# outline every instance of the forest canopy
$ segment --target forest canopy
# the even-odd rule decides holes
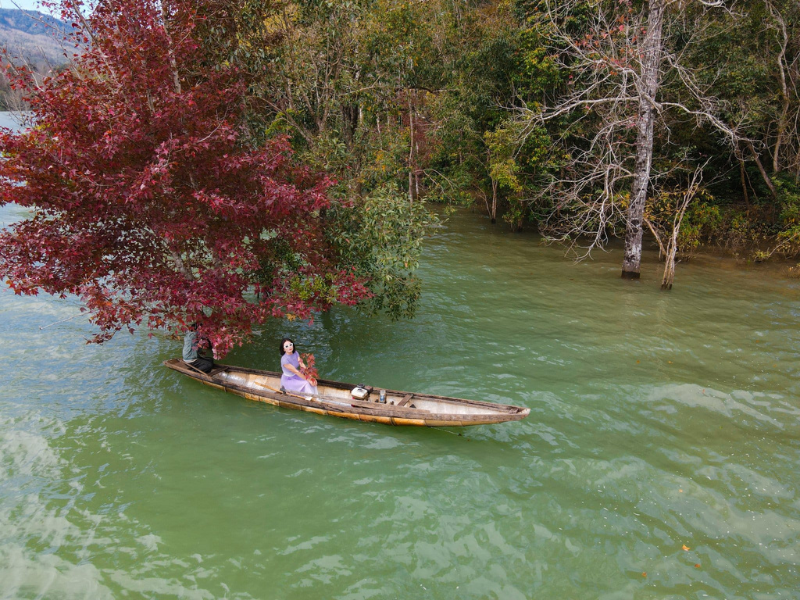
[[[800,8],[795,1],[768,0],[675,2],[671,0],[551,1],[547,0],[402,2],[391,0],[366,0],[351,2],[286,2],[275,4],[268,31],[280,41],[271,53],[251,58],[265,76],[256,92],[267,131],[285,131],[303,158],[337,177],[338,190],[361,194],[390,180],[401,187],[411,200],[483,206],[492,221],[502,219],[513,229],[536,228],[549,239],[565,242],[580,257],[614,237],[626,238],[626,253],[640,251],[643,232],[660,247],[662,255],[689,255],[702,244],[714,244],[764,260],[770,254],[795,255],[800,251],[798,211],[800,207],[800,95]],[[631,258],[630,274],[638,275],[638,256]]]

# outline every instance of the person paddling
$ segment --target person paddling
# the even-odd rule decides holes
[[[198,336],[197,329],[197,323],[192,323],[184,338],[183,355],[184,362],[205,373],[209,373],[214,367],[213,357],[209,357],[198,355],[202,347],[207,347],[210,352],[213,347],[209,339],[203,335]]]
[[[282,375],[281,380],[281,384],[284,389],[289,392],[295,392],[307,395],[318,395],[316,381],[312,378],[305,377],[300,370],[301,366],[304,370],[306,367],[295,347],[294,342],[288,338],[283,338],[280,345]]]

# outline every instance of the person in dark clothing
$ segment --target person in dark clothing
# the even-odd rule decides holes
[[[209,373],[214,367],[213,357],[207,357],[202,354],[203,349],[207,348],[210,352],[213,349],[210,340],[205,336],[197,334],[197,323],[193,323],[190,328],[186,333],[184,338],[183,355],[184,362],[205,373]]]

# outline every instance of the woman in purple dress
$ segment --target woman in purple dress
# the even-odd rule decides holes
[[[306,395],[318,395],[317,386],[309,382],[301,372],[300,367],[305,368],[306,366],[295,349],[293,341],[288,338],[284,338],[281,342],[281,363],[282,371],[281,384],[284,389],[289,392],[295,392]]]

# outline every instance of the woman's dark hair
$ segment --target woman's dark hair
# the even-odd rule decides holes
[[[292,343],[294,347],[293,350],[297,352],[297,348],[292,339],[288,338],[283,338],[280,343],[280,353],[282,357],[285,353],[284,349],[283,347],[285,342],[287,342],[287,341]]]

